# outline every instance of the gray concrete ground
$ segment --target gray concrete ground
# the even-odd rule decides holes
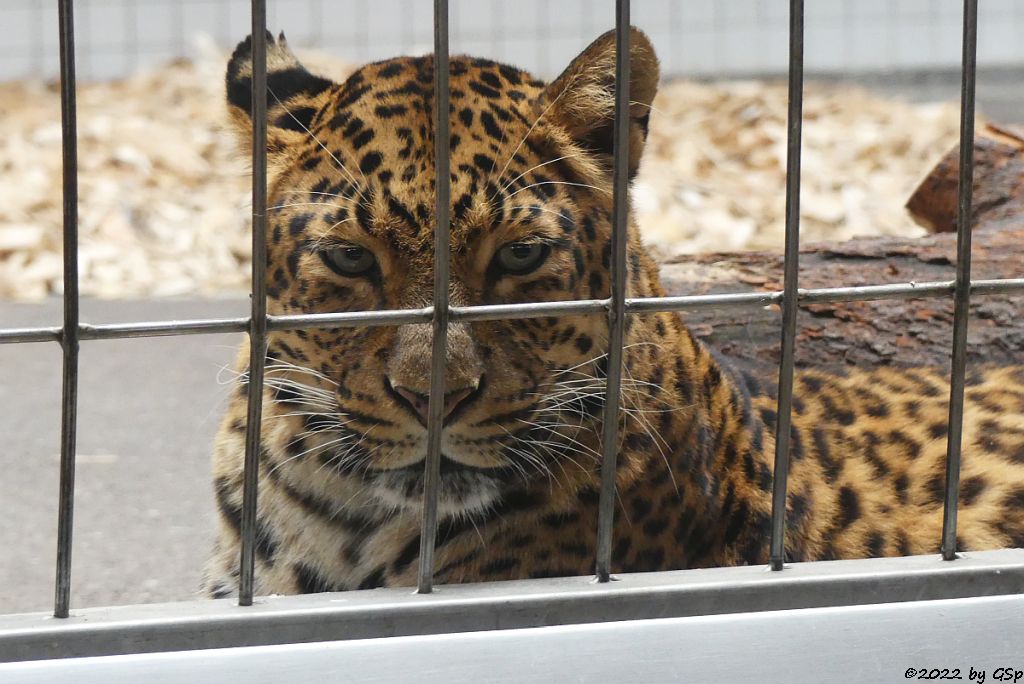
[[[956,71],[909,72],[850,75],[810,75],[810,79],[856,84],[885,95],[914,102],[960,101],[960,72]],[[976,93],[978,111],[998,123],[1024,123],[1024,67],[988,67],[982,63],[977,72]]]
[[[183,337],[82,342],[81,353],[77,485],[74,528],[72,602],[78,607],[189,599],[195,592],[212,533],[212,495],[208,477],[210,448],[227,393],[226,385],[218,384],[218,371],[232,360],[241,335],[204,335]],[[60,427],[61,353],[56,343],[0,346],[0,513],[0,613],[49,610],[53,601]],[[246,315],[247,299],[194,301],[109,302],[83,301],[82,319],[91,323]],[[59,299],[39,305],[0,304],[0,326],[59,325],[62,315]]]

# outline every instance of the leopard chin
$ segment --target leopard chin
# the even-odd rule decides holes
[[[438,492],[438,513],[440,517],[457,517],[483,513],[497,501],[506,485],[516,474],[512,468],[479,468],[463,464],[442,454]],[[422,510],[424,487],[424,462],[420,461],[406,467],[390,470],[368,471],[365,476],[372,495],[384,506],[391,509],[418,512]]]

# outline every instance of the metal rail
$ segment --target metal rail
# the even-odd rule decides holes
[[[80,340],[97,340],[247,332],[249,325],[249,317],[235,318],[140,322],[117,324],[79,324]],[[268,314],[268,330],[281,330],[384,326],[432,322],[432,306],[420,309],[384,310],[278,316]],[[956,280],[916,283],[807,289],[798,289],[797,301],[801,303],[836,303],[840,302],[938,298],[951,295],[956,289]],[[782,302],[784,291],[766,291],[641,298],[626,298],[625,315],[716,308],[760,308]],[[611,300],[600,300],[579,300],[465,307],[453,306],[449,308],[450,322],[461,322],[532,318],[565,315],[594,315],[606,313]],[[61,342],[61,327],[44,326],[40,327],[0,329],[0,344],[47,342]],[[1024,293],[1024,278],[975,280],[970,283],[971,296]]]
[[[954,563],[945,563],[939,555],[791,564],[781,573],[766,572],[762,566],[735,567],[617,575],[614,582],[598,583],[588,576],[445,586],[430,594],[417,594],[404,587],[328,594],[260,598],[253,606],[241,610],[230,599],[76,610],[69,620],[55,621],[46,613],[0,616],[0,662],[226,648],[231,647],[492,631],[579,624],[767,612],[781,618],[779,611],[837,606],[896,603],[1024,593],[1024,549],[968,553]],[[692,643],[679,643],[679,648],[700,648]]]

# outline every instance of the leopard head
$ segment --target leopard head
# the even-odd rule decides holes
[[[432,302],[435,214],[433,57],[394,58],[365,66],[339,84],[313,74],[301,65],[283,39],[268,37],[268,310],[275,315],[426,307]],[[615,38],[610,32],[589,45],[550,85],[507,65],[463,56],[450,59],[451,305],[464,306],[609,297]],[[452,323],[447,336],[441,499],[442,515],[459,515],[487,508],[508,488],[542,478],[575,488],[595,476],[607,328],[604,315]],[[273,406],[285,405],[304,417],[297,439],[306,447],[298,458],[318,458],[321,477],[356,479],[384,506],[418,509],[422,492],[432,337],[430,324],[271,332],[267,378]],[[637,173],[659,75],[658,61],[648,37],[634,28],[630,35],[631,60],[628,162],[630,177]],[[252,53],[249,39],[237,48],[226,70],[229,116],[245,147],[251,139]],[[633,227],[629,228],[628,296],[660,295],[656,269]]]

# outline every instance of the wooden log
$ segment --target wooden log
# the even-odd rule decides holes
[[[981,129],[975,141],[972,216],[972,228],[999,227],[1001,223],[1024,213],[1024,127],[990,124]],[[908,200],[906,207],[915,221],[930,232],[955,232],[957,223],[959,156],[959,146],[954,146],[924,179]]]
[[[798,317],[797,366],[833,368],[852,365],[867,367],[882,365],[949,367],[953,310],[952,296],[938,298],[801,305]],[[955,277],[956,234],[940,233],[917,239],[881,238],[857,239],[842,243],[809,245],[801,250],[800,288],[811,288],[951,280]],[[782,290],[783,259],[778,253],[754,252],[680,257],[662,265],[663,282],[671,295]],[[781,323],[780,307],[773,306],[762,309],[729,309],[684,311],[684,319],[701,339],[728,356],[766,364],[778,364]],[[1024,294],[973,296],[968,341],[968,363],[1024,363]],[[973,278],[1024,278],[1024,213],[1014,219],[998,218],[999,229],[974,231]]]

